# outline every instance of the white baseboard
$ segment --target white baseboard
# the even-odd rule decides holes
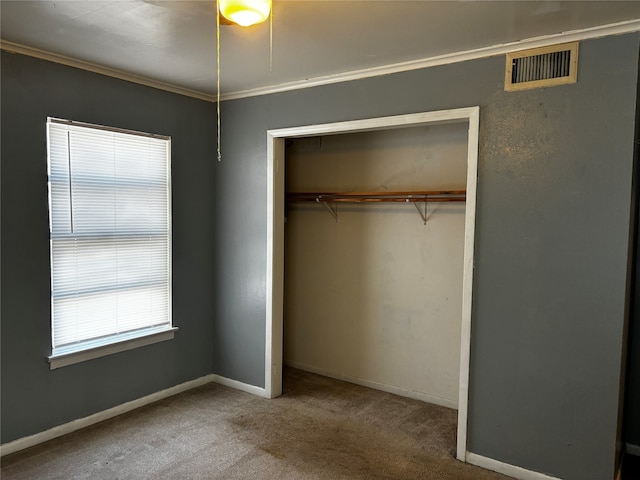
[[[264,388],[257,387],[213,374],[210,374],[146,396],[111,408],[83,418],[74,420],[65,424],[54,427],[45,431],[9,442],[0,446],[0,457],[25,449],[92,425],[150,404],[211,382],[216,383],[248,393],[265,398],[267,393]]]
[[[264,398],[268,398],[265,388],[255,386],[244,383],[217,375],[214,374],[212,381],[215,383],[251,394],[257,396]]]
[[[57,426],[39,433],[18,439],[0,446],[0,457],[25,449],[61,436],[95,424],[152,403],[214,381],[214,375],[207,375],[146,396],[111,408],[83,418],[77,419],[62,425]]]
[[[559,478],[550,476],[505,463],[473,453],[467,452],[466,457],[466,461],[471,464],[490,470],[512,477],[518,480],[560,480]]]
[[[626,442],[625,447],[625,452],[628,454],[636,456],[640,456],[640,445],[631,444]]]
[[[402,388],[395,386],[359,378],[355,378],[338,373],[328,371],[308,365],[295,362],[286,361],[286,365],[295,368],[331,378],[344,381],[409,398],[457,410],[458,408],[458,403],[452,400],[422,392]]]

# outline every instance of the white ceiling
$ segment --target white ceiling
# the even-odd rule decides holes
[[[640,1],[391,1],[273,0],[272,63],[270,70],[270,26],[268,22],[253,27],[221,26],[221,89],[223,93],[240,92],[428,58],[536,37],[620,22],[640,18]],[[2,40],[92,63],[211,95],[216,92],[216,37],[215,0],[203,1],[121,0],[114,1],[26,0],[16,1],[0,0],[0,35]]]

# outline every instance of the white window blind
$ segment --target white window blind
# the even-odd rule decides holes
[[[117,130],[49,118],[47,124],[52,287],[52,357],[63,355],[161,332],[171,329],[171,254],[170,169],[170,138]]]

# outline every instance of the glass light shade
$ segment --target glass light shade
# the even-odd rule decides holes
[[[242,26],[248,26],[263,22],[268,18],[271,8],[271,0],[219,0],[220,13],[229,20]]]

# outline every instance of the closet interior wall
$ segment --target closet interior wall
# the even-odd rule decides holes
[[[428,203],[426,226],[412,203],[336,203],[338,221],[322,204],[288,202],[285,212],[284,364],[453,408],[458,405],[458,392],[465,209],[464,202]],[[288,140],[286,154],[286,192],[385,192],[465,189],[467,160],[467,124],[448,124]]]

